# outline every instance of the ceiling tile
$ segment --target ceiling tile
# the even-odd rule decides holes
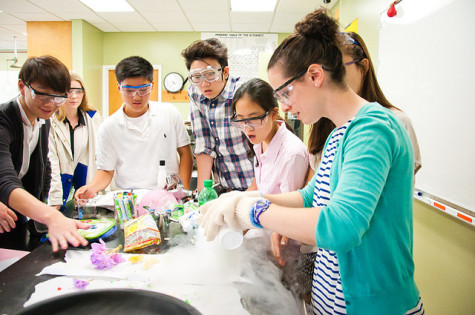
[[[274,18],[273,23],[282,24],[295,24],[301,20],[305,17],[307,13],[289,13],[285,12],[287,13],[276,13]]]
[[[185,13],[192,24],[225,24],[229,23],[229,19],[228,14],[225,14],[221,11],[209,11],[205,12],[193,11],[186,11]]]
[[[159,11],[153,11],[149,12],[143,12],[142,14],[150,23],[154,25],[157,24],[163,24],[170,23],[179,26],[181,22],[182,23],[188,25],[189,25],[188,20],[187,20],[185,15],[180,11],[171,12]]]
[[[227,13],[229,10],[228,0],[178,0],[178,1],[185,12],[192,11],[199,11],[203,12],[204,11],[209,11],[212,7],[212,10],[217,11],[221,10]]]
[[[42,8],[47,11],[52,13],[65,12],[91,12],[92,10],[85,5],[79,1],[75,0],[27,0],[30,2]]]
[[[26,13],[45,12],[44,10],[37,6],[27,1],[23,0],[1,0],[0,3],[0,10],[1,10],[8,13]]]
[[[136,24],[132,23],[130,24],[121,23],[117,24],[113,25],[118,28],[120,31],[125,32],[156,32],[157,30],[151,25],[147,23],[140,23]]]
[[[243,24],[252,23],[267,24],[271,23],[274,13],[272,12],[252,12],[248,13],[240,12],[231,12],[231,23],[236,23]]]
[[[43,13],[40,12],[36,13],[15,13],[15,16],[25,21],[62,21],[63,19],[49,13]]]
[[[22,24],[20,24],[4,25],[3,27],[11,32],[15,32],[21,34],[21,33],[25,33],[27,32],[26,23]],[[23,34],[22,36],[24,36]]]
[[[119,32],[119,29],[118,29],[114,26],[108,23],[90,23],[94,26],[104,32]]]
[[[176,0],[156,0],[152,1],[148,0],[128,0],[128,3],[137,10],[143,13],[143,12],[150,11],[182,11]]]
[[[278,13],[281,12],[288,12],[286,13],[295,12],[302,12],[309,13],[320,7],[321,7],[322,0],[280,0],[278,4],[276,12]]]
[[[0,12],[0,24],[3,25],[16,24],[20,24],[25,23],[23,20],[6,13]]]
[[[210,23],[206,24],[198,23],[194,23],[193,26],[196,32],[230,32],[231,30],[230,25],[228,24],[212,24]]]
[[[185,32],[189,32],[193,31],[193,30],[189,24],[190,23],[182,23],[176,24],[170,23],[167,23],[163,24],[153,24],[153,25],[158,31],[167,32],[178,32],[176,31]]]
[[[65,20],[81,19],[86,21],[92,24],[93,23],[105,23],[107,22],[103,18],[96,14],[92,12],[86,12],[88,13],[80,12],[59,12],[61,13],[56,13],[57,16]]]
[[[97,14],[110,23],[117,24],[123,24],[121,23],[130,24],[134,24],[147,23],[147,22],[141,15],[136,12],[98,12]]]
[[[238,24],[234,23],[231,25],[232,31],[233,32],[249,32],[253,33],[260,32],[268,32],[269,30],[269,25],[267,24]]]

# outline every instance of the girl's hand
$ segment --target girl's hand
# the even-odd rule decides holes
[[[281,255],[282,253],[282,248],[288,245],[288,238],[279,234],[275,232],[273,232],[271,238],[271,242],[272,252],[274,256],[277,261],[281,266],[285,266],[285,261]]]

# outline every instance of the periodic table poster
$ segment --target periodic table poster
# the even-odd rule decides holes
[[[201,33],[201,39],[216,38],[220,40],[228,49],[229,66],[231,76],[236,77],[240,77],[244,81],[255,77],[259,77],[259,53],[271,53],[276,49],[278,42],[278,34],[248,33]]]

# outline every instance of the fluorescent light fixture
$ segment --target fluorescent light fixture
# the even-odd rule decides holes
[[[126,0],[80,0],[80,3],[81,2],[96,12],[127,12],[134,11],[134,9],[128,4]]]
[[[231,0],[231,10],[234,11],[242,11],[251,12],[253,11],[258,12],[256,11],[263,12],[271,12],[275,10],[275,8],[277,0]]]

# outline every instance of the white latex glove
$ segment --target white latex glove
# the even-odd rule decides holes
[[[261,193],[257,190],[252,190],[254,191],[232,191],[225,193],[221,194],[219,198],[222,198],[233,197],[237,195],[241,195],[249,197],[262,197]]]
[[[263,199],[257,191],[258,196],[249,197],[248,193],[236,192],[229,192],[231,193],[224,194],[219,198],[212,201],[208,202],[199,208],[201,214],[200,225],[204,230],[207,241],[212,241],[216,236],[221,226],[225,224],[228,225],[231,229],[242,230],[257,228],[251,223],[250,216],[250,212],[252,207],[258,200]]]

